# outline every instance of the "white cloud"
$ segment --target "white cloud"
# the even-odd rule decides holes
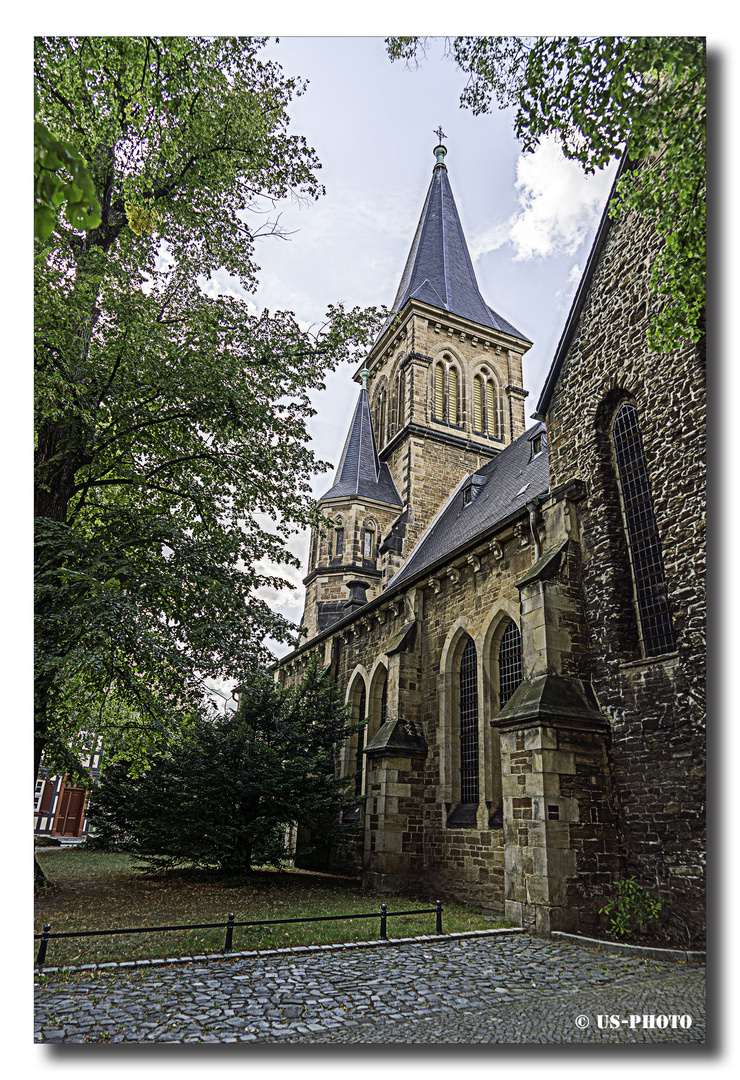
[[[582,275],[582,268],[577,262],[571,268],[565,285],[555,293],[555,298],[556,307],[559,312],[567,312],[569,309]]]
[[[521,261],[563,255],[574,255],[588,236],[592,234],[597,224],[612,182],[616,164],[591,176],[585,175],[578,163],[565,158],[556,139],[551,136],[545,138],[534,152],[520,155],[516,165],[519,209],[506,222],[498,224],[477,238],[471,246],[472,257],[477,258],[510,242],[514,249],[514,258]]]

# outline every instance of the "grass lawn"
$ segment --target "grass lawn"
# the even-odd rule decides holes
[[[399,897],[362,893],[359,880],[301,870],[257,869],[247,881],[231,882],[191,869],[154,876],[136,869],[131,855],[59,848],[37,849],[37,859],[55,890],[36,899],[35,933],[40,933],[45,923],[50,923],[52,932],[225,922],[231,911],[238,920],[281,919],[359,913],[378,913],[373,919],[255,927],[236,927],[233,940],[234,951],[377,939],[379,935],[379,906],[385,901],[389,913],[435,906],[436,897]],[[215,929],[50,940],[45,963],[52,966],[150,958],[164,958],[222,951],[226,930]],[[443,902],[443,929],[445,933],[490,928],[512,924],[484,920],[482,911],[459,904]],[[389,917],[386,928],[389,938],[435,933],[435,914]],[[39,945],[34,941],[34,957]]]

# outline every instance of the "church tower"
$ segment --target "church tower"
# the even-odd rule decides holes
[[[401,558],[409,556],[419,537],[463,476],[474,472],[525,430],[524,400],[527,395],[522,384],[522,358],[533,343],[487,304],[480,293],[445,166],[446,147],[441,143],[434,149],[436,159],[431,182],[389,319],[368,356],[369,396],[381,461],[387,463],[408,514]]]
[[[355,379],[362,387],[333,487],[319,499],[320,511],[335,521],[329,535],[312,534],[303,623],[311,638],[380,591],[414,549],[415,544],[461,480],[476,471],[525,430],[522,358],[532,343],[485,302],[479,290],[445,166],[446,146],[437,144],[431,182],[389,318]]]

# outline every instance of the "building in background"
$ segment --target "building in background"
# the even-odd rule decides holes
[[[67,775],[47,776],[42,763],[42,775],[36,778],[34,802],[34,834],[36,838],[43,837],[57,839],[64,843],[78,843],[87,838],[89,826],[87,816],[88,788],[68,781]],[[79,736],[81,751],[86,758],[85,764],[90,776],[90,787],[94,784],[99,775],[100,759],[100,743],[95,735],[82,732]]]

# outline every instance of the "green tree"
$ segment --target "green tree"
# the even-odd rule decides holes
[[[65,206],[67,222],[74,227],[85,229],[96,228],[100,223],[99,207],[93,183],[86,165],[81,156],[70,143],[54,138],[42,122],[36,120],[34,136],[34,235],[41,240],[49,239],[61,207]],[[34,102],[38,111],[38,96]]]
[[[172,738],[166,752],[158,755],[148,770],[135,778],[125,759],[103,769],[101,780],[92,793],[90,806],[91,824],[101,842],[125,848],[151,867],[166,870],[186,863],[219,870],[228,875],[245,875],[254,864],[276,863],[285,856],[285,826],[293,823],[310,829],[313,838],[325,841],[340,830],[340,812],[356,803],[351,780],[335,778],[333,752],[334,745],[357,728],[348,725],[338,688],[318,662],[312,662],[299,688],[284,692],[269,676],[255,674],[240,691],[238,712],[224,716],[200,715]]]
[[[246,304],[232,296],[208,296],[202,287],[221,267],[247,291],[256,284],[254,215],[287,195],[309,200],[321,195],[315,154],[299,136],[288,133],[288,105],[304,87],[258,57],[262,40],[231,38],[38,38],[34,44],[38,122],[87,161],[100,213],[98,226],[57,214],[47,237],[35,243],[36,457],[35,467],[36,585],[35,770],[43,752],[47,766],[75,770],[68,743],[80,726],[101,735],[109,764],[124,751],[134,769],[202,702],[206,678],[242,681],[271,660],[263,639],[295,641],[294,629],[255,595],[260,586],[284,584],[269,567],[299,564],[285,546],[290,535],[316,519],[309,479],[321,466],[308,448],[309,389],[320,386],[326,369],[352,357],[379,325],[377,313],[330,308],[324,325],[305,330],[290,312],[250,314]]]
[[[621,176],[609,212],[615,217],[632,208],[651,221],[665,243],[652,268],[651,287],[662,307],[647,331],[650,347],[670,351],[683,340],[698,341],[703,332],[705,303],[706,153],[705,39],[696,37],[552,37],[532,38],[459,36],[447,42],[448,53],[470,78],[460,101],[478,115],[491,110],[494,100],[501,108],[514,106],[514,128],[526,152],[534,149],[542,137],[555,132],[566,156],[580,163],[588,174],[627,151],[628,165]],[[396,37],[387,39],[390,58],[412,61],[425,52],[425,38]]]

